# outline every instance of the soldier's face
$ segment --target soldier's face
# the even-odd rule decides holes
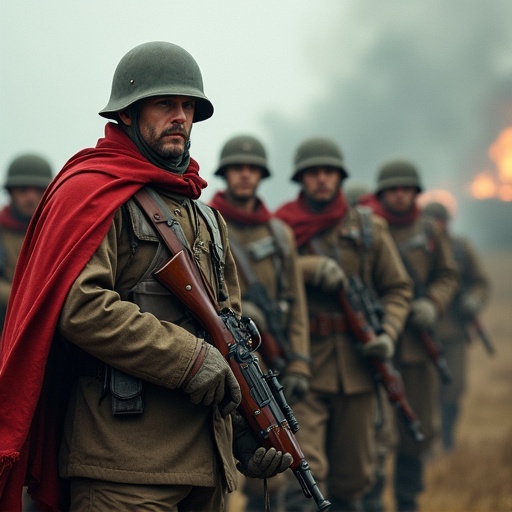
[[[258,186],[262,178],[262,169],[260,166],[248,164],[241,164],[239,165],[231,165],[226,167],[224,175],[226,182],[228,195],[236,201],[241,202],[249,200],[255,197]]]
[[[411,210],[415,202],[417,191],[416,187],[404,186],[398,186],[389,188],[381,192],[380,199],[384,207],[389,211],[396,214],[406,214]]]
[[[11,198],[12,204],[17,213],[27,220],[31,218],[37,207],[44,193],[44,189],[33,187],[14,187],[9,190]]]
[[[313,167],[303,171],[302,173],[301,180],[304,194],[309,199],[319,203],[330,203],[336,196],[340,188],[341,178],[339,170],[333,167]]]
[[[141,101],[139,111],[139,131],[145,142],[158,154],[164,158],[175,158],[180,156],[184,153],[186,144],[190,137],[195,109],[195,102],[192,98],[185,96],[172,96],[168,95],[148,98]]]

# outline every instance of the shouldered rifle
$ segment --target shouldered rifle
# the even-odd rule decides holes
[[[358,276],[349,276],[349,290],[341,290],[339,297],[340,302],[347,319],[348,324],[357,341],[363,345],[374,339],[376,335],[382,331],[375,304],[371,297],[367,288]],[[404,385],[400,374],[390,361],[374,357],[369,357],[368,361],[373,370],[374,377],[384,388],[390,401],[398,410],[408,430],[415,441],[419,442],[423,440],[424,436],[420,430],[419,420],[410,406],[406,397]]]
[[[230,242],[231,250],[237,265],[237,269],[243,277],[247,284],[247,289],[242,298],[252,302],[263,312],[267,325],[267,330],[260,330],[261,338],[261,344],[258,350],[269,367],[279,372],[283,371],[292,354],[290,345],[286,336],[281,326],[279,306],[270,297],[267,288],[259,281],[250,264],[248,257],[244,249],[238,241],[231,237]]]
[[[154,274],[155,278],[174,293],[199,321],[209,336],[209,340],[227,360],[240,386],[242,394],[242,401],[238,409],[262,443],[267,448],[273,447],[280,451],[290,453],[293,458],[291,469],[300,483],[305,496],[315,500],[318,510],[325,510],[331,505],[321,493],[294,434],[300,428],[290,407],[287,403],[275,374],[270,370],[267,374],[263,374],[258,364],[257,359],[251,352],[251,343],[258,333],[253,323],[243,317],[240,321],[232,311],[226,308],[221,310],[208,292],[206,287],[198,275],[198,269],[185,251],[181,250],[159,269]]]

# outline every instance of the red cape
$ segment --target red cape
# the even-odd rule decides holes
[[[54,364],[49,356],[61,308],[72,284],[106,235],[116,210],[140,188],[147,183],[194,199],[199,197],[206,183],[199,175],[199,167],[193,159],[183,175],[174,174],[152,165],[139,152],[134,144],[117,125],[110,123],[106,125],[105,138],[100,139],[95,147],[83,150],[70,159],[47,189],[31,221],[18,262],[11,293],[0,351],[0,510],[21,510],[21,487],[29,484],[29,493],[46,510],[65,510],[66,500],[58,475],[57,454],[68,385],[60,373],[63,369],[57,364],[51,373],[44,370]]]

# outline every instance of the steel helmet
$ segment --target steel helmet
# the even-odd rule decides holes
[[[386,189],[401,186],[410,187],[416,187],[418,194],[423,189],[418,172],[415,166],[408,161],[400,159],[396,159],[383,164],[379,171],[377,181],[377,188],[376,193],[378,194]]]
[[[214,175],[224,177],[226,167],[230,165],[239,165],[243,164],[256,165],[263,169],[262,178],[266,178],[271,175],[267,165],[265,149],[260,141],[251,135],[239,135],[228,140],[222,148],[218,167]]]
[[[13,187],[34,187],[44,189],[49,185],[53,177],[52,171],[49,162],[40,156],[33,154],[24,154],[15,158],[8,167],[6,180],[4,185],[7,189]]]
[[[324,138],[311,138],[301,143],[295,152],[294,161],[294,168],[291,180],[293,181],[300,182],[300,176],[303,171],[308,168],[321,166],[325,166],[337,168],[340,172],[342,180],[348,176],[343,161],[343,155],[340,148],[331,140]]]
[[[425,204],[422,209],[422,213],[427,216],[444,221],[448,221],[450,219],[450,215],[448,210],[445,205],[439,202],[436,201]]]
[[[118,111],[122,110],[137,101],[148,97],[165,95],[190,96],[196,100],[196,105],[193,121],[197,122],[210,118],[213,113],[213,105],[204,94],[202,76],[198,65],[194,58],[185,50],[177,45],[166,42],[157,41],[142,44],[134,48],[125,55],[118,64],[113,77],[111,95],[107,106],[98,113],[105,118],[118,120]]]
[[[344,186],[343,192],[345,197],[350,205],[354,206],[358,204],[359,199],[363,196],[370,193],[371,191],[369,186],[365,184],[357,182],[351,182]]]

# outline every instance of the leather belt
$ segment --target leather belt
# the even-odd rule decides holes
[[[333,334],[346,332],[348,330],[348,326],[345,315],[343,313],[335,312],[333,313],[319,313],[310,317],[309,321],[310,323],[310,332],[311,336],[322,337],[326,337]]]

